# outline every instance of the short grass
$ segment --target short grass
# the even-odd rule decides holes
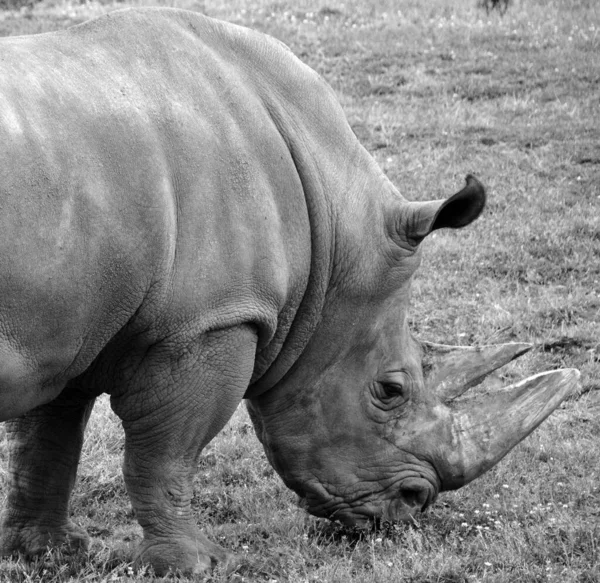
[[[334,86],[355,132],[408,199],[442,198],[458,189],[468,171],[477,174],[489,189],[489,204],[482,218],[466,231],[438,232],[427,240],[424,263],[414,285],[412,327],[423,339],[462,344],[517,340],[534,342],[537,348],[501,375],[503,382],[554,367],[576,367],[582,370],[583,395],[567,403],[488,474],[458,492],[445,494],[416,524],[376,533],[357,532],[306,516],[266,462],[242,408],[206,450],[198,468],[195,508],[209,536],[243,557],[240,569],[229,578],[217,572],[211,580],[317,582],[600,582],[600,60],[600,8],[595,0],[514,0],[504,17],[478,9],[474,0],[346,0],[175,0],[168,2],[265,31],[281,39]],[[105,400],[101,400],[92,418],[72,506],[73,516],[93,536],[90,553],[71,558],[51,554],[29,564],[22,560],[0,561],[0,581],[140,581],[152,578],[150,573],[133,573],[128,562],[140,532],[131,513],[120,472],[123,435]],[[73,3],[44,0],[32,10],[0,13],[0,34],[23,34],[61,28],[126,4]],[[5,469],[5,450],[0,447],[0,473]]]

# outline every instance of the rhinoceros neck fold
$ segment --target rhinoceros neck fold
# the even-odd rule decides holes
[[[335,251],[340,242],[339,224],[344,222],[339,210],[355,204],[351,199],[351,193],[356,193],[363,167],[371,168],[372,160],[356,139],[329,87],[309,69],[302,66],[307,77],[296,75],[283,83],[275,95],[271,90],[261,97],[291,156],[297,176],[300,181],[308,218],[310,249],[305,249],[310,255],[310,269],[302,299],[292,321],[278,334],[281,343],[277,356],[264,372],[260,371],[261,354],[257,354],[257,368],[246,397],[250,398],[260,395],[281,381],[298,359],[309,342],[322,317],[335,269],[340,265]],[[297,60],[292,55],[285,53],[281,58]]]

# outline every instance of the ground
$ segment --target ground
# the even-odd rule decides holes
[[[558,411],[488,474],[456,493],[446,493],[416,524],[376,533],[361,533],[306,516],[268,465],[242,408],[204,453],[198,472],[195,505],[199,519],[212,539],[241,555],[241,568],[229,578],[216,572],[213,581],[368,582],[592,582],[600,580],[600,237],[600,11],[595,0],[515,0],[504,16],[478,8],[476,0],[385,0],[333,2],[322,0],[171,0],[167,2],[269,32],[291,46],[292,50],[327,79],[339,96],[354,131],[407,198],[428,200],[456,192],[468,172],[476,174],[489,189],[489,205],[479,221],[462,232],[437,232],[424,243],[425,258],[413,292],[412,327],[422,339],[466,345],[515,340],[535,343],[535,349],[481,390],[550,368],[577,367],[582,371],[583,393]],[[49,554],[37,562],[0,561],[0,581],[94,582],[151,580],[150,573],[133,573],[128,562],[140,532],[131,513],[120,471],[123,432],[103,399],[92,417],[72,506],[73,518],[93,536],[89,553],[72,558]],[[72,3],[44,0],[33,9],[0,13],[0,34],[25,34],[60,28],[127,4]],[[0,445],[0,474],[6,470],[5,449]]]

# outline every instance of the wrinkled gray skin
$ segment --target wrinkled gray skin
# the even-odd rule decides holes
[[[458,487],[497,461],[497,455],[471,471],[450,444],[462,442],[452,413],[424,382],[420,344],[411,338],[406,321],[410,279],[420,261],[419,242],[436,227],[462,227],[477,217],[484,205],[483,189],[470,177],[466,189],[448,201],[409,203],[399,194],[354,137],[330,88],[280,43],[262,35],[187,12],[168,9],[139,9],[117,12],[63,32],[0,40],[0,258],[0,419],[7,421],[9,451],[8,496],[1,519],[1,553],[39,553],[49,544],[87,545],[87,535],[68,518],[68,500],[74,483],[84,429],[96,396],[106,391],[125,431],[124,481],[145,536],[136,559],[162,572],[172,568],[201,573],[231,557],[200,534],[190,507],[194,469],[201,450],[224,425],[244,396],[271,462],[289,486],[300,494],[310,512],[351,523],[406,519],[430,504],[441,489]]]

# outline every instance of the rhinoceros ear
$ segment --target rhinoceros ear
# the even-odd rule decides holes
[[[403,221],[401,228],[404,232],[400,237],[413,246],[417,246],[426,236],[436,229],[445,228],[461,228],[473,222],[481,213],[485,205],[486,198],[484,186],[472,175],[466,175],[466,186],[460,191],[449,198],[444,200],[424,202],[409,202],[408,214]]]

